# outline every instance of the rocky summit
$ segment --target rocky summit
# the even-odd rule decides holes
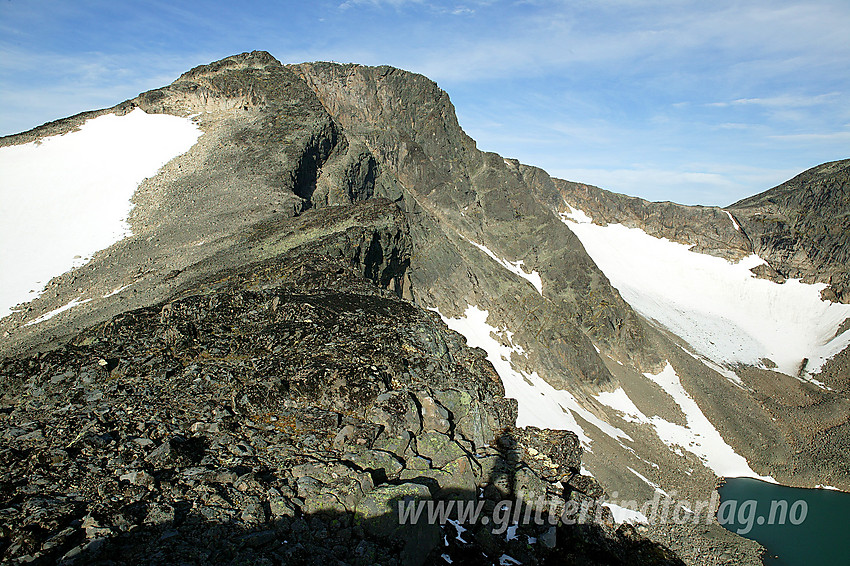
[[[201,132],[196,142],[136,185],[126,235],[54,279],[0,321],[0,555],[11,564],[506,564],[671,565],[760,564],[763,548],[722,528],[710,511],[700,520],[656,521],[622,502],[676,496],[672,509],[690,518],[724,476],[769,477],[789,485],[850,487],[850,402],[847,210],[848,161],[828,163],[726,209],[649,202],[550,176],[540,169],[479,150],[459,125],[448,95],[426,77],[388,67],[311,63],[284,65],[266,52],[251,52],[192,69],[172,83],[112,107],[67,118],[0,140],[0,152],[75,139],[100,119],[178,118]]]

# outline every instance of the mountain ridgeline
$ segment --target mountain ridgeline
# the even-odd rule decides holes
[[[550,514],[558,503],[595,501],[614,491],[637,501],[674,490],[691,501],[708,499],[721,472],[710,456],[663,435],[658,421],[701,439],[705,425],[747,469],[791,485],[827,484],[850,490],[850,358],[845,347],[831,353],[817,374],[780,372],[773,360],[725,364],[698,350],[677,328],[637,311],[591,256],[570,221],[579,210],[596,227],[619,225],[690,247],[690,251],[734,264],[755,254],[762,259],[751,274],[775,286],[793,278],[816,286],[825,305],[850,303],[848,187],[850,159],[821,165],[769,191],[724,208],[655,203],[552,177],[542,170],[479,149],[460,127],[448,95],[426,77],[389,67],[312,63],[283,65],[267,52],[250,52],[194,68],[170,84],[108,109],[81,114],[0,140],[0,149],[73,132],[87,120],[136,111],[187,117],[203,131],[196,144],[139,185],[128,221],[133,232],[70,272],[55,277],[39,296],[0,321],[0,454],[4,467],[0,481],[0,549],[4,559],[45,563],[113,563],[119,552],[130,563],[245,563],[282,564],[505,564],[505,557],[526,564],[760,564],[759,547],[716,524],[620,525],[606,506],[593,525],[527,524],[498,535],[485,523],[400,526],[395,513],[400,500],[480,501],[490,514],[503,499],[527,504],[543,496]],[[838,339],[848,328],[846,321],[828,337]],[[628,406],[607,400],[627,394]],[[673,386],[657,376],[674,374]]]

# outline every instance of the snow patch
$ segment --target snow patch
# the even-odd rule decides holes
[[[660,440],[671,448],[681,448],[696,455],[719,476],[752,477],[771,480],[755,473],[744,458],[727,445],[717,430],[704,415],[696,403],[683,387],[669,361],[658,375],[647,373],[643,374],[663,389],[680,407],[686,418],[687,426],[683,426],[672,423],[658,416],[648,417],[639,410],[621,387],[612,392],[603,392],[595,396],[596,400],[620,413],[624,421],[651,425],[655,430]],[[664,493],[660,486],[629,467],[628,469],[646,483],[658,491]]]
[[[510,340],[513,334],[505,329],[498,329],[487,323],[488,311],[469,305],[461,318],[448,318],[436,309],[431,309],[438,313],[447,325],[464,336],[469,346],[483,348],[487,353],[487,359],[493,364],[503,383],[507,397],[518,399],[517,427],[531,426],[572,431],[578,436],[584,447],[589,449],[592,440],[576,420],[574,413],[618,442],[623,439],[631,441],[631,437],[621,430],[604,421],[580,405],[577,399],[568,391],[555,389],[535,372],[529,373],[515,369],[511,360],[513,355],[522,355],[524,351]],[[508,337],[509,347],[495,339],[494,335]]]
[[[718,364],[707,358],[691,352],[686,348],[680,346],[682,350],[692,357],[711,369],[727,378],[730,382],[742,389],[748,389],[740,378],[733,370]]]
[[[57,315],[85,303],[89,302],[91,298],[82,300],[78,297],[67,304],[42,315],[37,318],[26,323],[24,326],[28,326],[40,323],[52,318]]]
[[[654,488],[654,490],[665,496],[669,496],[667,492],[660,487],[657,483],[653,482],[632,468],[627,466],[628,469],[640,479],[649,486]]]
[[[734,228],[740,233],[741,229],[739,225],[735,219],[729,211],[724,211],[730,220],[733,224]]]
[[[131,286],[131,284],[121,286],[106,294],[101,297],[103,298],[107,298],[115,295],[119,293],[125,289]]]
[[[605,502],[601,505],[611,510],[615,522],[620,524],[625,523],[649,523],[649,520],[647,516],[639,511],[633,510],[616,504]]]
[[[569,207],[569,212],[563,212],[559,213],[561,220],[565,222],[569,220],[575,223],[583,224],[587,223],[588,224],[592,223],[592,218],[585,213],[581,210],[575,208],[568,204],[567,205],[568,209]]]
[[[453,526],[457,532],[455,537],[458,542],[465,544],[470,544],[466,540],[462,538],[462,534],[468,530],[457,521],[451,519],[447,519],[447,522]]]
[[[97,251],[105,248],[130,234],[126,220],[131,208],[131,197],[143,180],[153,175],[167,162],[191,148],[202,133],[190,119],[166,115],[147,114],[138,108],[123,116],[108,114],[88,120],[77,130],[60,136],[51,136],[30,143],[0,148],[0,242],[0,318],[10,314],[15,305],[32,299],[29,290],[43,291],[44,285],[39,284],[82,264]]]
[[[542,280],[539,274],[535,269],[528,274],[523,267],[525,261],[521,260],[511,262],[500,258],[485,246],[465,237],[463,238],[478,248],[506,269],[528,281],[532,284],[542,297]]]
[[[759,475],[751,469],[746,459],[736,453],[725,441],[682,385],[679,378],[671,364],[668,362],[659,374],[643,373],[646,377],[655,383],[673,399],[685,415],[687,427],[671,423],[657,416],[651,417],[650,422],[655,428],[660,439],[671,448],[678,446],[696,455],[718,476],[733,477],[750,477],[776,483],[772,477]]]
[[[639,229],[616,224],[598,226],[586,220],[587,215],[570,206],[570,212],[560,213],[561,219],[579,237],[587,252],[625,299],[638,313],[668,329],[685,340],[696,353],[722,366],[731,367],[740,364],[767,367],[763,360],[768,359],[776,364],[777,370],[792,376],[798,376],[802,369],[811,374],[819,372],[825,361],[850,345],[850,329],[836,337],[838,328],[850,315],[850,305],[822,301],[819,294],[826,284],[805,284],[793,279],[781,284],[755,277],[750,269],[765,262],[754,254],[736,263],[712,256],[691,251],[689,246],[651,236]]]
[[[649,419],[635,406],[622,387],[612,392],[603,392],[593,397],[599,402],[621,413],[624,421],[631,422],[648,423]]]

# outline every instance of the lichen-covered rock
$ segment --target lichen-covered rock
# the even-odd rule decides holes
[[[605,493],[602,487],[594,477],[578,474],[574,474],[567,480],[566,484],[570,490],[573,490],[594,499],[600,497]]]
[[[434,468],[442,468],[448,463],[463,457],[467,455],[466,451],[456,442],[446,435],[435,432],[424,432],[416,436],[416,451],[419,455],[428,459]]]
[[[530,426],[515,430],[517,441],[523,452],[523,460],[529,463],[540,476],[556,481],[567,478],[580,469],[582,449],[581,445],[576,435],[568,431],[543,429]]]
[[[386,434],[398,434],[406,432],[417,433],[421,430],[420,418],[414,398],[409,392],[397,391],[389,391],[378,396],[368,410],[366,416],[370,421],[384,426]]]

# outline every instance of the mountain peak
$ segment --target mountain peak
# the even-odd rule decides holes
[[[192,79],[202,75],[211,74],[226,69],[264,68],[268,66],[283,66],[276,58],[266,51],[252,51],[226,57],[211,63],[197,66],[186,72],[181,75],[179,79]]]

